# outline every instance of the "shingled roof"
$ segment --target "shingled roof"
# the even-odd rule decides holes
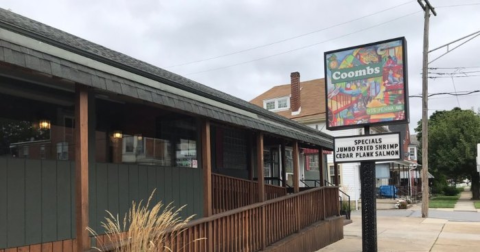
[[[299,135],[295,132],[300,132],[305,135],[301,140],[307,141],[316,144],[321,144],[325,147],[332,148],[332,138],[330,135],[316,131],[310,128],[249,103],[243,100],[204,85],[181,76],[123,54],[57,29],[14,13],[10,11],[0,8],[0,27],[2,28],[62,49],[91,59],[165,84],[180,89],[208,98],[239,109],[253,113],[259,116],[262,129],[266,128],[264,121],[283,125],[274,133],[290,137]],[[288,134],[282,132],[285,126],[291,128],[295,131]]]

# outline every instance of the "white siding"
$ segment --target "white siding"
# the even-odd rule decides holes
[[[350,196],[352,201],[357,201],[360,197],[360,190],[359,169],[359,164],[357,163],[344,163],[346,164],[342,164],[342,168],[343,176],[342,180],[343,184],[342,184],[340,189]]]

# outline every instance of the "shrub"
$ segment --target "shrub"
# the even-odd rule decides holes
[[[439,183],[435,183],[432,187],[432,193],[435,194],[443,194],[444,192],[445,187],[447,187],[446,185]]]
[[[449,196],[455,196],[459,194],[459,191],[454,187],[448,186],[444,188],[443,189],[444,195]]]
[[[172,251],[165,244],[168,235],[177,236],[183,231],[183,227],[190,221],[193,215],[183,220],[178,215],[185,206],[176,209],[170,204],[166,206],[159,202],[150,208],[150,203],[155,191],[155,189],[150,196],[146,204],[142,206],[142,200],[137,204],[134,202],[122,221],[117,214],[116,218],[111,212],[107,211],[108,215],[102,225],[106,232],[106,238],[104,242],[97,250],[105,249],[105,245],[113,246],[115,252],[159,251],[159,252]],[[89,232],[96,237],[100,236],[93,229],[88,228]],[[204,240],[202,238],[191,241]]]

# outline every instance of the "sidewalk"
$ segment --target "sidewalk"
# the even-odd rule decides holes
[[[466,190],[462,192],[459,199],[456,204],[453,210],[454,211],[460,211],[477,212],[477,211],[474,206],[474,202],[471,200],[472,196],[472,193],[469,187],[467,192],[467,188],[464,189]]]
[[[429,218],[425,219],[415,217],[403,217],[377,216],[378,251],[432,251],[436,252],[449,251],[461,251],[465,252],[472,251],[479,251],[480,243],[480,222],[452,222],[442,219],[433,219]],[[344,239],[328,246],[317,252],[353,252],[362,251],[361,224],[361,216],[352,216],[353,223],[344,227]]]

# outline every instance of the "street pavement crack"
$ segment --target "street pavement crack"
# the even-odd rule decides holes
[[[443,224],[441,229],[434,242],[432,245],[432,246],[429,251],[431,252],[433,248],[438,240],[439,237],[443,231],[443,230],[445,226],[445,224]]]

